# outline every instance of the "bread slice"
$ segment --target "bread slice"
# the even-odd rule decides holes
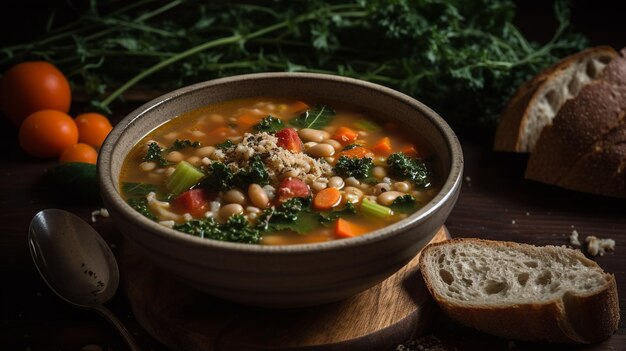
[[[500,337],[529,341],[543,341],[567,343],[591,343],[605,339],[617,330],[619,319],[618,295],[614,276],[605,272],[593,261],[585,257],[580,251],[554,246],[537,247],[532,245],[474,239],[453,239],[427,246],[421,253],[420,268],[428,289],[441,308],[452,318],[466,325]]]
[[[608,46],[600,46],[587,49],[573,55],[569,56],[543,71],[532,79],[523,84],[509,101],[502,114],[496,133],[494,147],[495,151],[532,152],[543,128],[551,124],[552,120],[565,102],[578,94],[582,87],[599,78],[607,64],[618,55],[614,49]]]
[[[626,53],[623,49],[623,56],[613,59],[606,67],[601,79],[594,81],[583,88],[577,97],[566,102],[555,117],[551,126],[545,127],[529,160],[525,174],[526,178],[575,190],[609,196],[626,198],[626,57]]]

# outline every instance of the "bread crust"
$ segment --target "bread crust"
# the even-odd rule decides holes
[[[576,97],[566,102],[560,109],[551,126],[545,127],[528,162],[525,178],[559,186],[569,189],[608,196],[626,198],[626,58],[620,57],[612,60],[604,70],[602,79],[595,81],[584,87]]]
[[[516,92],[508,102],[503,111],[497,128],[494,143],[494,150],[499,151],[522,152],[529,152],[528,148],[522,145],[522,140],[523,134],[529,119],[531,107],[538,103],[544,89],[550,86],[559,74],[570,66],[587,59],[591,57],[600,57],[613,58],[619,55],[611,46],[599,46],[597,47],[589,48],[567,57],[544,70],[530,80],[524,83]],[[626,71],[624,75],[626,78]]]
[[[451,240],[429,245],[422,252],[420,259],[420,269],[427,287],[437,303],[450,317],[467,326],[501,337],[529,341],[544,341],[560,343],[591,343],[600,341],[608,337],[616,331],[619,323],[619,309],[616,282],[613,275],[606,274],[606,286],[598,292],[586,295],[577,295],[573,293],[565,293],[562,297],[540,303],[489,305],[467,302],[462,304],[438,294],[433,280],[438,278],[429,274],[428,259],[429,255],[440,246],[453,245],[475,244],[494,247],[498,246],[523,251],[537,250],[537,246],[470,238],[456,238]],[[595,262],[588,259],[579,252],[573,252],[576,258],[588,264],[598,266]],[[564,248],[550,247],[559,250]]]

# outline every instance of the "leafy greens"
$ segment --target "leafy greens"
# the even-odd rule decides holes
[[[308,128],[317,129],[321,129],[326,126],[331,122],[332,118],[335,114],[335,112],[331,107],[324,105],[317,105],[303,112],[297,117],[291,120],[290,124],[301,129]]]
[[[198,0],[164,2],[149,0],[121,5],[114,0],[90,1],[74,23],[57,23],[60,16],[50,18],[49,25],[40,37],[29,42],[4,46],[0,54],[0,71],[26,59],[51,61],[64,72],[73,72],[70,78],[75,89],[86,92],[98,107],[106,110],[128,90],[140,83],[166,90],[211,78],[251,72],[278,71],[332,73],[383,84],[418,98],[456,125],[493,125],[506,100],[521,83],[564,56],[577,51],[586,45],[586,39],[570,30],[569,21],[570,13],[565,1],[556,0],[555,12],[558,25],[551,40],[542,44],[529,41],[514,24],[515,5],[513,0],[396,0],[338,0],[250,2],[209,2]]]

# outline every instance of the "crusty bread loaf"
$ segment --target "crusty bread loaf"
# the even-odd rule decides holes
[[[543,341],[569,343],[591,343],[605,339],[617,330],[619,319],[619,309],[616,283],[613,275],[606,273],[593,261],[586,258],[580,251],[554,246],[537,247],[532,245],[474,239],[454,239],[427,246],[421,253],[420,268],[427,286],[435,300],[450,317],[466,325],[500,337],[530,341]]]
[[[601,78],[585,86],[575,98],[568,101],[562,106],[552,124],[544,128],[530,157],[526,171],[526,178],[580,191],[616,197],[626,198],[626,57],[619,57],[614,59],[607,65]]]
[[[602,73],[607,63],[617,56],[617,52],[609,46],[601,46],[587,49],[573,55],[569,56],[543,71],[532,79],[521,86],[509,101],[502,114],[495,137],[494,149],[498,151],[532,152],[543,128],[551,123],[557,112],[566,101],[577,95],[581,88],[598,78]]]

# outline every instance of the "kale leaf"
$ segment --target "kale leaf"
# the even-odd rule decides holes
[[[165,151],[155,142],[153,142],[148,145],[148,149],[145,156],[143,157],[143,161],[150,162],[155,162],[162,167],[170,165],[171,163],[163,158],[162,152]]]
[[[276,207],[270,207],[265,209],[260,216],[258,220],[258,227],[262,230],[278,231],[285,230],[291,230],[300,234],[309,232],[316,227],[319,223],[318,215],[312,211],[310,204],[310,198],[291,198],[280,205]]]
[[[349,144],[344,147],[343,147],[342,151],[344,151],[356,148],[357,147],[363,147],[364,145],[356,143],[351,143],[353,144]]]
[[[234,176],[234,184],[239,187],[246,190],[249,185],[254,183],[258,184],[262,186],[268,184],[269,184],[269,175],[260,156],[255,154],[248,162],[248,166],[244,168],[239,170]]]
[[[319,222],[324,225],[327,225],[335,221],[340,218],[344,218],[348,216],[356,214],[356,210],[354,206],[351,202],[347,202],[345,206],[341,209],[327,212],[319,212]]]
[[[148,207],[147,199],[140,197],[134,197],[132,198],[131,198],[127,201],[130,206],[138,212],[148,218],[154,221],[158,220],[157,219],[151,212]]]
[[[417,187],[429,187],[431,184],[431,173],[426,164],[426,163],[418,159],[412,158],[403,153],[399,152],[390,155],[387,159],[387,164],[391,175],[404,179],[411,180]]]
[[[335,165],[334,169],[335,173],[343,177],[354,177],[358,179],[362,179],[368,177],[373,166],[373,162],[372,159],[367,157],[361,158],[341,156]]]
[[[240,214],[231,216],[224,224],[219,224],[212,218],[201,220],[194,219],[183,224],[175,225],[173,229],[203,238],[232,242],[255,244],[259,243],[261,239],[261,231],[257,228],[251,226],[246,218]]]
[[[189,147],[193,148],[197,148],[201,146],[201,144],[198,140],[193,142],[187,139],[183,140],[176,139],[172,145],[172,146],[167,149],[169,151],[178,151]]]
[[[394,200],[390,207],[395,213],[402,213],[409,214],[414,212],[418,210],[422,205],[411,195],[407,194],[398,197]]]
[[[234,147],[234,144],[232,140],[229,139],[221,143],[216,144],[215,147],[218,149],[222,150],[226,150],[231,148]]]
[[[151,192],[157,192],[157,186],[153,184],[144,183],[138,182],[122,182],[122,192],[128,197],[132,197],[139,196],[144,197]]]
[[[268,115],[262,119],[259,123],[253,126],[253,129],[260,132],[274,133],[284,128],[284,124],[282,120],[270,115]]]
[[[255,183],[261,185],[265,185],[269,183],[269,175],[259,155],[255,155],[248,161],[248,166],[240,169],[235,173],[222,162],[213,162],[208,167],[208,175],[201,182],[199,186],[211,192],[225,191],[237,186],[242,189],[246,189],[251,184]]]
[[[324,105],[317,105],[312,108],[305,111],[295,118],[290,120],[290,124],[301,129],[308,128],[321,129],[329,124],[335,115],[335,111],[331,107]]]
[[[234,176],[233,171],[229,168],[222,162],[212,162],[208,167],[208,175],[201,181],[199,186],[211,192],[225,191],[231,189],[233,185],[234,180]]]

